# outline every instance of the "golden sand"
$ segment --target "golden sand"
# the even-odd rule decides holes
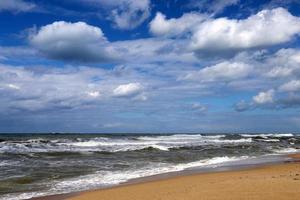
[[[247,169],[235,171],[219,172],[207,173],[169,178],[164,180],[158,180],[144,183],[140,183],[129,185],[125,185],[113,188],[80,193],[79,195],[67,199],[70,200],[300,200],[300,162],[292,162],[281,164],[272,165],[251,169]],[[300,155],[293,155],[295,159],[300,158]]]

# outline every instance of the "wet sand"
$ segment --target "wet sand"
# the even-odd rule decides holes
[[[72,197],[65,197],[65,199],[72,200],[203,200],[242,200],[240,199],[251,200],[296,200],[300,200],[300,154],[289,155],[294,159],[292,162],[255,167],[255,168],[221,172],[213,172],[190,175],[171,177],[161,180],[153,180],[146,182],[124,185],[107,189],[103,189],[79,193]]]

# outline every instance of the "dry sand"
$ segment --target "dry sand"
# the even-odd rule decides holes
[[[218,172],[207,173],[175,177],[162,180],[150,181],[150,182],[127,185],[106,189],[84,192],[72,197],[67,200],[300,200],[300,162],[293,162],[259,167],[252,169],[245,169],[236,171]],[[295,159],[299,159],[300,155],[292,155],[291,157]]]

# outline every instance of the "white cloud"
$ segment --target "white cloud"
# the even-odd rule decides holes
[[[113,90],[113,95],[116,97],[130,97],[135,96],[143,91],[143,86],[139,83],[127,83],[129,84],[124,84],[120,85]]]
[[[292,80],[284,84],[279,87],[279,90],[283,91],[290,92],[300,91],[300,80]]]
[[[291,75],[293,71],[291,68],[279,67],[275,67],[271,69],[266,75],[270,77],[285,77]]]
[[[284,109],[299,107],[300,105],[300,98],[299,94],[295,93],[288,93],[291,92],[295,92],[300,90],[300,83],[295,81],[292,81],[288,83],[283,85],[276,91],[278,94],[276,98],[275,97],[275,90],[273,89],[268,90],[264,92],[260,92],[255,96],[251,99],[253,100],[249,102],[247,102],[243,100],[236,104],[235,105],[235,110],[239,112],[256,109],[258,108],[267,109],[277,110]]]
[[[102,10],[108,10],[109,16],[108,18],[113,22],[115,27],[121,29],[126,29],[124,30],[132,29],[138,26],[144,22],[150,15],[151,13],[150,0],[100,0],[102,1],[96,0],[80,0],[85,3],[89,2],[102,7],[105,8]]]
[[[247,77],[251,72],[253,68],[249,65],[244,63],[236,62],[225,61],[215,65],[207,67],[195,72],[190,72],[182,78],[184,79],[182,80],[196,80],[205,82],[208,81],[230,81]]]
[[[133,100],[139,103],[145,102],[149,96],[156,96],[146,89],[145,85],[151,85],[151,88],[162,83],[155,78],[142,74],[134,68],[128,69],[124,69],[124,72],[116,72],[110,69],[97,68],[93,67],[74,66],[56,67],[42,66],[38,67],[26,66],[27,67],[6,65],[0,64],[0,112],[12,112],[17,111],[28,112],[36,112],[68,110],[87,110],[103,106],[114,106],[116,102],[130,105]],[[116,109],[121,109],[121,107],[115,106]],[[120,101],[121,96],[123,99]]]
[[[270,90],[269,90],[265,92],[261,92],[257,95],[253,97],[253,99],[254,103],[258,104],[262,104],[273,103],[274,99],[274,95],[275,91],[272,89]]]
[[[0,109],[10,109],[35,111],[55,108],[62,109],[67,109],[82,108],[91,104],[95,101],[101,100],[100,90],[105,90],[105,87],[101,88],[99,83],[93,80],[94,76],[98,76],[103,74],[102,69],[84,68],[66,68],[60,69],[56,68],[50,69],[41,68],[37,71],[33,70],[29,68],[0,65],[0,88],[1,104]]]
[[[111,45],[114,50],[117,51],[119,56],[122,57],[122,60],[128,62],[140,63],[163,62],[174,62],[195,63],[199,63],[199,60],[195,57],[194,53],[187,50],[186,43],[185,41],[169,39],[155,38],[150,38],[146,39],[128,40],[124,41],[112,42]]]
[[[235,50],[260,47],[274,45],[290,41],[292,38],[300,33],[300,19],[292,15],[286,10],[281,8],[270,10],[265,10],[261,11],[255,15],[253,15],[246,19],[238,20],[223,18],[209,20],[199,25],[196,32],[193,33],[191,45],[194,50],[199,51],[225,51],[229,49],[237,49]]]
[[[18,85],[14,84],[7,84],[7,87],[14,90],[20,90],[20,87]]]
[[[194,51],[200,54],[209,54],[224,53],[228,54],[237,51],[247,49],[258,48],[280,44],[290,41],[300,33],[300,18],[292,15],[285,8],[275,8],[277,9],[263,10],[256,14],[244,19],[213,18],[205,17],[192,13],[183,15],[182,17],[175,19],[166,19],[164,15],[158,13],[154,19],[150,24],[150,31],[156,35],[172,37],[174,35],[186,38],[190,41],[190,48]]]
[[[52,59],[67,61],[88,62],[118,62],[122,60],[124,62],[132,62],[139,63],[164,61],[175,62],[198,62],[198,61],[193,52],[187,51],[186,42],[181,40],[154,38],[109,42],[105,37],[101,29],[97,27],[89,25],[83,22],[72,23],[60,21],[42,27],[36,32],[31,34],[29,38],[32,45],[45,56]],[[13,49],[7,53],[14,55]]]
[[[155,35],[160,36],[170,36],[168,37],[181,35],[189,31],[200,23],[204,21],[207,17],[207,16],[195,13],[188,13],[177,19],[166,19],[166,16],[159,12],[158,12],[155,17],[150,23],[150,32]]]
[[[299,107],[300,103],[300,98],[299,94],[300,88],[300,83],[299,79],[300,71],[300,51],[297,49],[293,49],[281,49],[276,52],[272,53],[268,51],[264,51],[259,57],[247,56],[248,53],[243,56],[236,56],[242,61],[247,62],[253,66],[254,72],[250,79],[235,83],[237,85],[243,90],[249,86],[250,86],[250,91],[261,91],[249,101],[241,101],[234,106],[237,111],[245,111],[259,108],[277,110]],[[275,89],[268,89],[269,88],[277,88]],[[232,86],[232,84],[226,84],[228,85]]]
[[[144,22],[150,15],[150,0],[129,0],[125,1],[123,0],[123,3],[117,8],[112,11],[112,15],[111,17],[117,27],[121,29],[132,29],[138,26]]]
[[[270,57],[266,62],[267,65],[272,67],[271,70],[266,73],[266,76],[274,78],[282,78],[291,76],[296,74],[299,73],[300,69],[300,51],[296,49],[280,49],[280,50]]]
[[[59,21],[42,27],[40,29],[37,33],[30,36],[30,43],[48,57],[51,58],[60,60],[75,61],[86,62],[105,61],[108,59],[112,59],[111,56],[113,55],[112,50],[107,47],[107,41],[101,29],[97,27],[89,25],[83,22],[71,23],[63,21]]]
[[[3,11],[21,12],[27,12],[32,10],[37,7],[36,6],[34,3],[30,3],[23,0],[1,0],[0,3],[0,12]]]
[[[137,96],[133,98],[133,100],[142,101],[147,101],[148,99],[148,98],[145,94],[141,93],[143,94],[137,95]]]
[[[100,96],[100,92],[98,91],[90,91],[92,92],[88,92],[88,95],[92,97],[99,97]]]

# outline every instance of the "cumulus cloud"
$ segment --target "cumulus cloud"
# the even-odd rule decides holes
[[[199,54],[213,54],[220,53],[224,54],[241,50],[257,48],[281,44],[290,41],[300,33],[300,18],[292,15],[285,8],[278,8],[263,10],[245,19],[212,18],[204,18],[198,15],[191,20],[187,20],[194,14],[186,14],[179,18],[175,19],[166,19],[165,16],[159,13],[155,17],[150,24],[150,30],[153,34],[168,36],[180,35],[190,40],[190,48]]]
[[[100,92],[98,91],[91,91],[86,93],[88,94],[88,95],[92,97],[99,97],[100,96]]]
[[[84,1],[80,0],[85,3],[88,2],[93,3],[93,5],[97,5],[103,8],[103,11],[108,10],[108,19],[109,19],[113,22],[115,27],[121,29],[128,30],[133,29],[140,25],[141,24],[149,17],[151,13],[150,0],[100,0],[102,1],[94,0],[87,0]]]
[[[241,112],[252,110],[260,108],[261,109],[266,109],[277,110],[293,108],[298,107],[300,106],[300,98],[299,94],[289,94],[281,93],[278,98],[275,98],[275,90],[272,89],[265,92],[261,92],[257,94],[257,95],[253,97],[251,102],[247,102],[243,100],[235,104],[234,107],[236,111]]]
[[[291,68],[287,67],[288,68],[282,67],[275,67],[271,69],[266,75],[267,76],[276,78],[277,77],[285,77],[291,75],[293,71]]]
[[[300,88],[300,83],[299,78],[300,70],[299,66],[300,60],[300,54],[298,49],[281,49],[276,52],[271,54],[267,53],[263,53],[259,59],[254,59],[250,60],[253,66],[258,66],[256,71],[253,77],[256,91],[260,91],[257,95],[253,96],[251,100],[247,102],[243,100],[234,105],[235,110],[240,112],[249,110],[258,109],[269,109],[274,110],[287,109],[292,108],[299,107],[300,103],[300,98],[299,94]],[[252,83],[246,81],[247,85]],[[273,89],[266,89],[268,88],[275,88]]]
[[[270,10],[264,10],[246,19],[238,20],[223,18],[209,20],[199,25],[198,29],[193,33],[191,45],[194,50],[199,51],[225,51],[229,49],[237,50],[261,47],[274,45],[290,41],[292,38],[300,33],[300,19],[292,15],[286,10],[281,8]]]
[[[225,61],[215,65],[207,67],[195,72],[190,72],[185,75],[182,79],[185,80],[196,80],[204,82],[217,81],[229,81],[244,78],[248,76],[251,72],[252,68],[251,66],[245,63],[235,62]]]
[[[259,94],[253,97],[253,102],[257,104],[261,104],[272,103],[274,100],[274,90],[272,89],[264,92],[259,92]]]
[[[38,7],[33,3],[27,2],[23,0],[1,0],[0,3],[0,12],[3,11],[21,12],[26,12],[31,11],[35,8]]]
[[[113,96],[118,97],[130,97],[135,96],[141,93],[143,89],[143,86],[139,83],[127,83],[129,84],[124,84],[120,85],[113,90]]]
[[[153,35],[162,36],[169,36],[167,37],[175,36],[179,36],[183,34],[191,31],[191,29],[195,28],[198,24],[204,21],[207,17],[207,16],[195,13],[188,13],[177,19],[166,19],[165,15],[159,12],[157,12],[155,17],[150,23],[150,31]]]
[[[244,100],[243,100],[239,102],[234,105],[235,110],[239,112],[242,112],[259,108],[267,108],[271,109],[278,108],[279,104],[278,103],[276,99],[275,101],[275,90],[273,89],[269,89],[271,90],[263,91],[259,92],[258,94],[252,97],[252,101],[251,102],[247,102]]]
[[[121,62],[119,61],[141,63],[150,62],[163,62],[161,61],[176,62],[180,61],[188,63],[193,62],[198,62],[198,60],[193,53],[187,50],[186,43],[185,41],[176,41],[172,39],[166,39],[154,38],[109,42],[104,35],[101,29],[97,27],[89,25],[83,22],[72,23],[68,22],[60,21],[42,27],[37,31],[30,34],[29,38],[31,45],[41,53],[48,58],[65,61],[87,62]],[[16,51],[8,51],[12,53]]]
[[[279,87],[280,90],[283,91],[291,92],[300,91],[300,80],[292,80],[284,84]]]
[[[300,72],[300,51],[297,49],[281,49],[269,58],[267,59],[266,64],[267,65],[272,67],[266,74],[267,77],[276,78],[283,78],[299,74]]]
[[[30,35],[30,43],[36,48],[43,54],[48,57],[54,59],[69,61],[90,62],[103,62],[112,59],[113,55],[112,50],[108,47],[108,43],[101,29],[97,27],[89,25],[83,22],[72,23],[63,21],[59,21],[42,27],[40,29],[37,33]]]

